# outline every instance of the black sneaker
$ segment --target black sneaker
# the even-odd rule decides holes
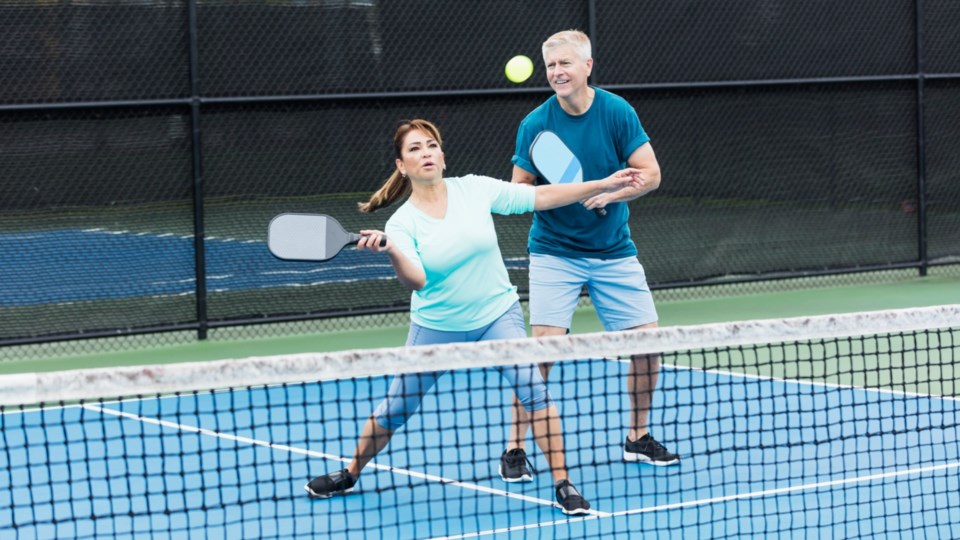
[[[520,448],[515,448],[504,452],[501,457],[499,471],[501,477],[504,481],[512,483],[517,482],[533,482],[533,476],[531,472],[532,466],[527,458],[524,450]]]
[[[311,498],[328,498],[334,495],[351,492],[357,481],[358,477],[354,476],[346,469],[318,477],[311,481],[303,487]]]
[[[564,514],[570,515],[587,513],[591,505],[581,495],[577,489],[567,480],[562,480],[556,484],[556,498],[559,505]]]
[[[680,459],[679,455],[671,453],[648,433],[636,441],[632,441],[627,437],[624,448],[624,460],[628,462],[638,462],[647,463],[659,466],[665,466],[679,463]]]

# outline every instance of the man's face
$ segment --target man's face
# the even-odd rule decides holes
[[[549,50],[545,57],[547,77],[549,84],[559,97],[567,97],[581,90],[586,87],[588,78],[592,70],[592,59],[582,59],[577,53],[575,48],[570,45],[564,45]]]

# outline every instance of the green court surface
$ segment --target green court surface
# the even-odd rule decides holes
[[[404,344],[407,329],[404,316],[396,315],[382,316],[381,322],[374,317],[332,325],[324,322],[264,326],[214,331],[210,340],[198,342],[187,331],[178,339],[153,340],[164,344],[150,347],[124,346],[101,346],[88,340],[63,344],[30,346],[30,353],[19,357],[16,349],[7,350],[0,365],[0,374],[131,365],[142,365],[241,358],[298,353],[399,346]],[[741,293],[724,291],[723,286],[693,291],[678,289],[655,292],[661,326],[683,325],[756,319],[768,319],[950,304],[960,304],[960,274],[951,266],[932,270],[929,277],[917,277],[910,271],[889,278],[860,280],[845,278],[827,278],[788,290],[788,285],[772,281],[768,292]],[[578,333],[601,331],[601,327],[591,307],[585,306],[575,314],[572,331]],[[125,339],[133,343],[152,341],[139,336]],[[354,328],[350,330],[322,330],[326,328]],[[749,290],[762,291],[764,287],[750,286]],[[57,353],[46,354],[42,352],[45,347]]]

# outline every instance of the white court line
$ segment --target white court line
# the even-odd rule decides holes
[[[275,270],[260,272],[261,275],[304,275],[349,270],[363,270],[373,268],[392,268],[391,264],[386,264],[370,263],[372,264],[348,265],[344,265],[332,267],[312,268],[308,270]]]
[[[596,519],[617,517],[706,505],[742,499],[756,498],[855,483],[867,482],[907,475],[920,474],[937,471],[960,468],[960,462],[956,462],[926,467],[857,477],[761,491],[683,502],[674,503],[610,513],[600,516],[591,516],[583,518],[539,523],[482,531],[460,535],[434,538],[433,540],[448,540],[486,536],[536,528],[551,527],[566,523]]]
[[[873,387],[867,387],[847,384],[784,378],[764,375],[733,372],[719,370],[669,364],[661,364],[662,367],[678,370],[699,371],[699,372],[735,377],[778,382],[809,386],[817,386],[840,389],[846,389],[885,394],[922,398],[940,399],[946,401],[960,401],[958,397],[924,393],[903,391]],[[611,360],[624,364],[629,364],[629,360],[616,358]]]
[[[151,418],[112,409],[83,404],[83,408],[104,414],[112,415],[182,431],[195,433],[248,444],[315,457],[348,463],[352,460],[343,457],[255,439],[213,431],[208,429]],[[506,497],[547,506],[558,507],[555,502],[451,479],[370,462],[367,467],[438,483]],[[602,512],[590,511],[599,516],[605,516],[610,515]]]
[[[459,535],[439,537],[433,537],[428,540],[449,540],[480,537],[540,528],[546,528],[578,522],[599,519],[603,517],[612,517],[611,513],[602,516],[596,515],[558,520],[547,522],[536,523],[496,529],[467,533]],[[637,533],[638,537],[642,533]]]
[[[97,233],[115,235],[152,236],[156,238],[166,238],[175,236],[181,239],[187,240],[195,238],[193,234],[180,235],[168,232],[163,233],[147,231],[135,232],[128,230],[114,230],[102,228],[89,228],[79,230],[84,233]],[[207,235],[203,240],[213,240],[224,243],[237,242],[247,244],[265,244],[266,242],[262,240],[241,240],[231,237],[222,237],[211,235]]]

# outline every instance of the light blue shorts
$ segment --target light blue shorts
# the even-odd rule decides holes
[[[643,268],[636,257],[616,259],[568,258],[540,254],[531,254],[529,268],[529,296],[530,324],[569,329],[582,287],[586,285],[590,297],[602,325],[608,331],[624,330],[656,322],[658,317]]]
[[[386,429],[395,430],[404,425],[420,406],[423,397],[446,371],[432,372],[401,374],[393,378],[387,395],[374,411],[375,420]],[[472,331],[456,332],[431,329],[412,323],[406,345],[411,346],[507,339],[519,339],[527,337],[523,313],[519,303],[514,303],[507,312],[490,324]],[[496,368],[508,382],[526,410],[531,412],[547,408],[551,403],[551,399],[539,368],[534,364],[504,366]],[[464,397],[460,399],[469,402],[469,398]]]

